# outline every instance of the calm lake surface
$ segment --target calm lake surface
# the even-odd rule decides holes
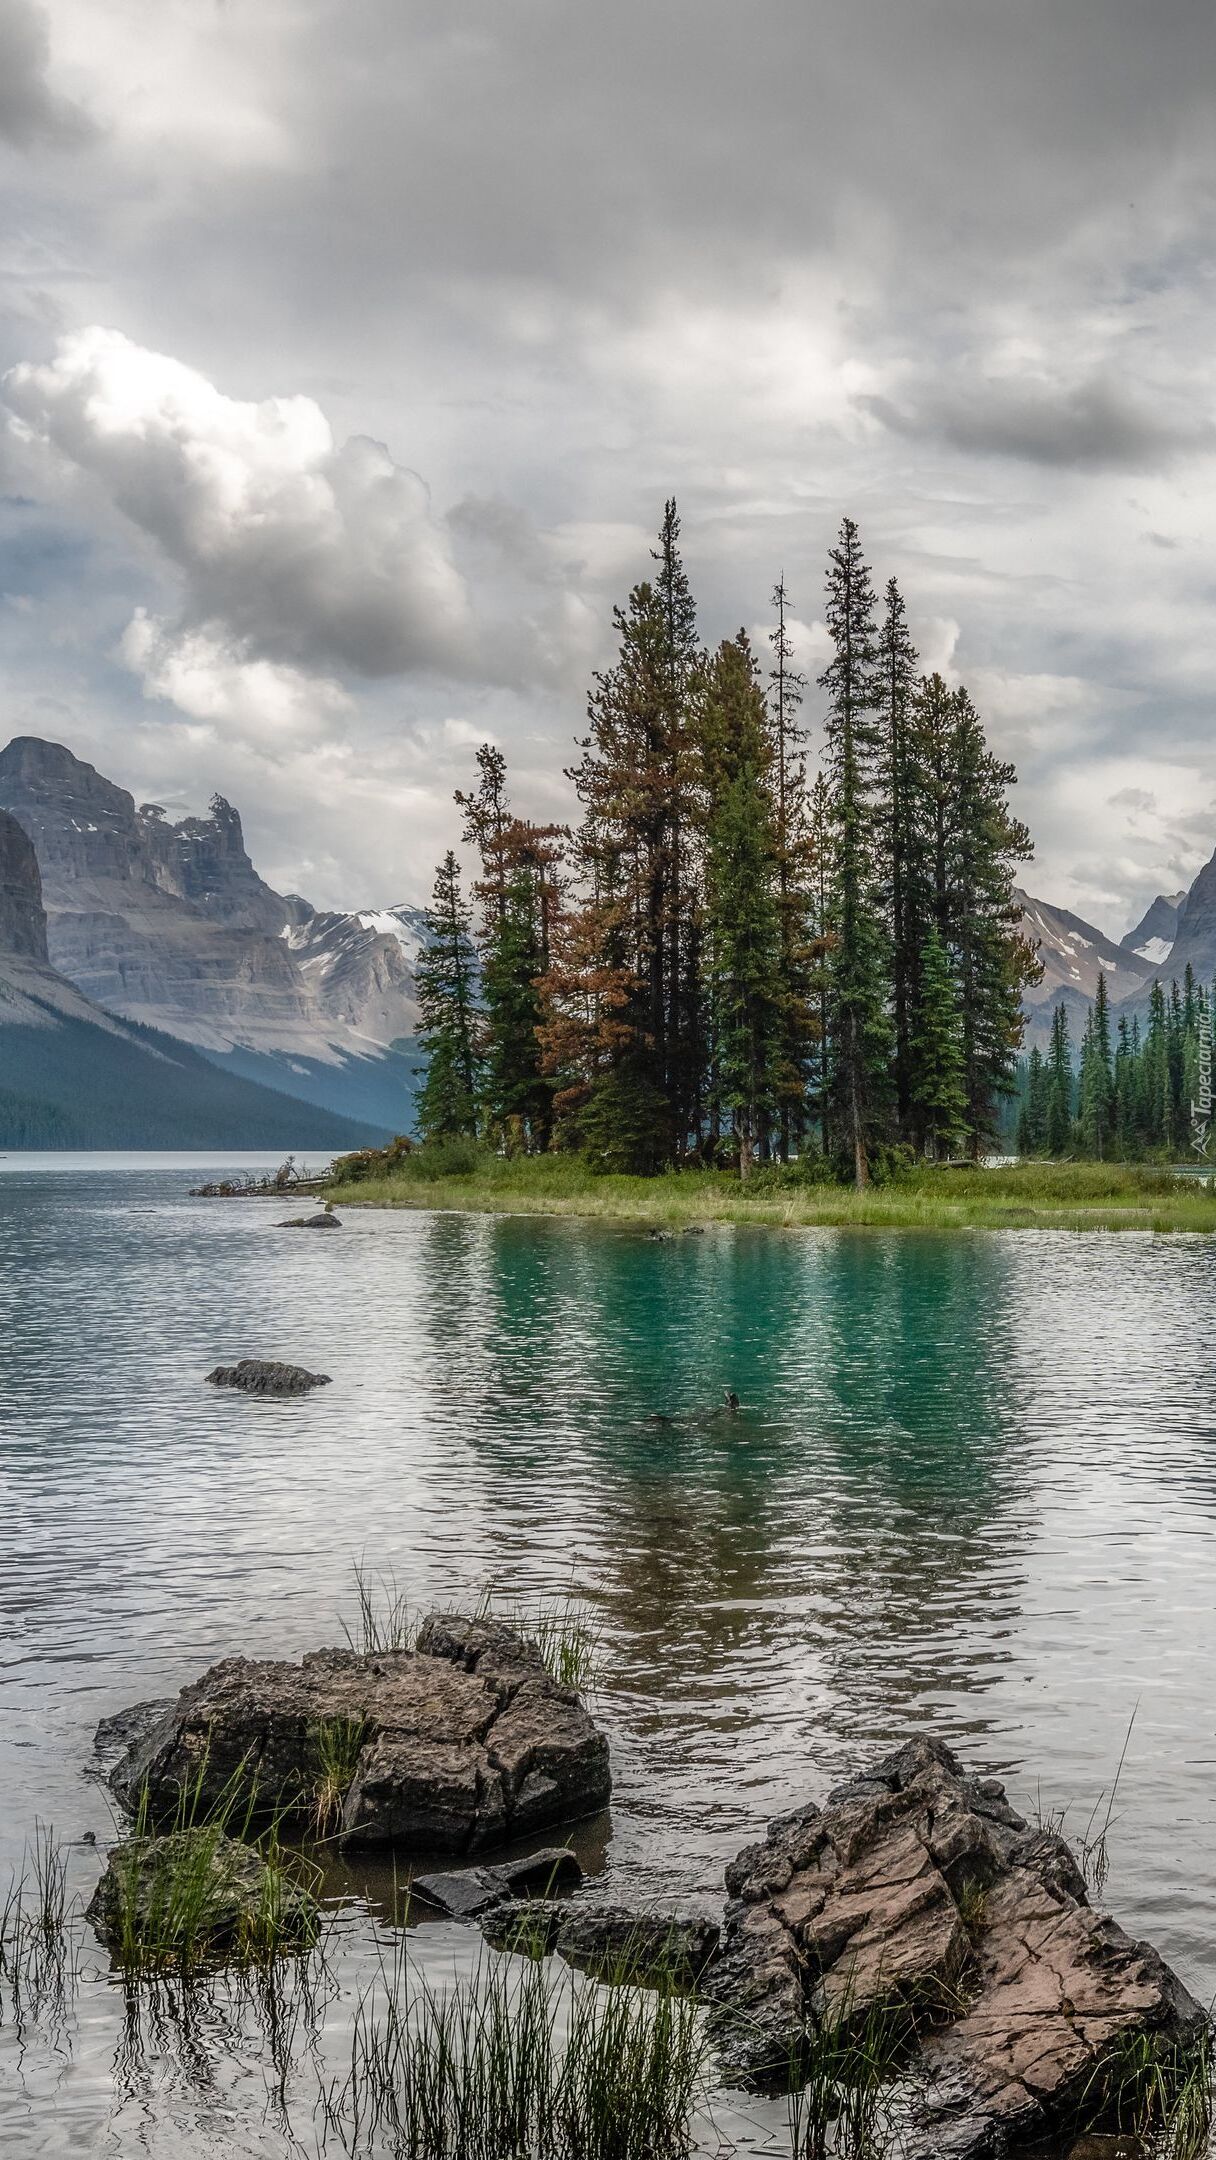
[[[1108,1903],[1132,1929],[1150,1936],[1205,2001],[1216,1985],[1216,1243],[1178,1236],[716,1230],[662,1244],[620,1227],[447,1214],[351,1212],[327,1239],[280,1230],[281,1203],[190,1201],[199,1158],[11,1156],[0,1162],[0,1891],[39,1819],[69,1839],[113,1834],[102,1788],[87,1775],[96,1720],[142,1697],[172,1692],[224,1653],[292,1654],[339,1637],[353,1610],[352,1561],[391,1572],[421,1608],[494,1586],[504,1599],[583,1592],[603,1632],[596,1709],[612,1740],[616,1791],[610,1818],[585,1831],[581,1850],[612,1892],[657,1901],[716,1891],[724,1862],[769,1814],[826,1788],[894,1738],[929,1729],[1080,1832],[1111,1782],[1135,1713],[1112,1823]],[[293,2137],[271,2103],[262,2052],[234,2015],[223,2065],[200,2068],[169,2036],[132,2043],[120,1996],[87,1940],[75,2010],[54,2031],[0,2032],[0,2153],[276,2156],[318,2150],[306,2076]],[[303,1401],[266,1404],[205,1389],[203,1374],[242,1355],[279,1356],[330,1372],[334,1385]],[[388,1933],[382,1883],[342,1882],[334,1987],[351,1985]],[[463,1931],[446,1924],[413,1931],[424,1965],[448,1972],[474,1954]],[[726,2128],[748,2150],[781,2150],[774,2118],[746,2112]],[[87,1897],[99,1860],[75,1845],[71,1883]],[[728,1384],[743,1398],[737,1421],[715,1411]]]

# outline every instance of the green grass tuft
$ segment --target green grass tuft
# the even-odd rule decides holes
[[[380,1989],[362,2001],[356,2013],[349,2074],[322,2096],[326,2130],[349,2152],[381,2144],[404,2160],[572,2160],[679,2160],[691,2147],[690,2119],[705,2061],[700,2019],[692,2003],[667,1990],[645,1993],[556,1976],[544,1965],[497,1959],[479,1965],[468,1984],[446,1991],[410,1984],[406,1953],[399,1946]]]

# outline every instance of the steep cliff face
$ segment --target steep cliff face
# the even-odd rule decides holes
[[[1201,981],[1210,982],[1216,974],[1216,854],[1199,872],[1182,902],[1174,943],[1160,965],[1163,976],[1181,980],[1188,963]]]
[[[41,869],[49,908],[90,912],[120,899],[126,904],[152,906],[155,896],[187,905],[205,920],[276,934],[289,919],[288,905],[259,878],[246,852],[239,813],[220,795],[213,798],[209,818],[190,817],[172,825],[159,805],[136,806],[133,797],[62,745],[20,736],[0,752],[0,802],[21,824],[33,842]]]
[[[0,811],[0,954],[47,964],[48,958],[46,919],[42,901],[40,876],[35,851],[26,833],[12,817]]]
[[[142,804],[64,746],[21,736],[0,753],[0,804],[31,840],[41,869],[50,961],[91,1000],[113,1014],[161,1029],[239,1068],[245,1076],[395,1131],[409,1126],[414,1074],[388,1047],[412,1036],[416,1018],[410,961],[416,938],[397,916],[320,916],[296,895],[286,900],[260,879],[246,851],[239,814],[222,796],[213,797],[209,816],[170,821],[158,804]]]

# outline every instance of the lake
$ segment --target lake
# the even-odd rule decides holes
[[[328,1238],[281,1230],[282,1203],[190,1200],[187,1187],[237,1158],[10,1157],[0,1163],[0,1886],[41,1820],[69,1840],[113,1835],[103,1789],[87,1774],[97,1719],[143,1697],[172,1692],[222,1654],[293,1654],[340,1637],[354,1613],[354,1562],[393,1577],[420,1609],[493,1591],[506,1602],[577,1591],[593,1608],[600,1637],[596,1711],[613,1742],[612,1815],[582,1833],[583,1861],[624,1897],[670,1901],[718,1889],[724,1862],[772,1813],[825,1789],[891,1740],[927,1729],[1004,1778],[1028,1812],[1066,1809],[1070,1831],[1103,1819],[1122,1750],[1106,1901],[1131,1930],[1149,1936],[1205,2002],[1216,1995],[1216,1244],[1203,1238],[1058,1233],[940,1234],[719,1229],[661,1244],[626,1228],[553,1220],[350,1210]],[[86,1946],[74,2010],[55,2031],[0,2032],[0,2151],[7,2155],[276,2155],[317,2149],[304,2077],[296,2146],[271,2103],[257,2044],[234,2026],[205,2072],[166,2037],[132,2047],[121,1995]],[[390,1933],[385,1883],[352,1874],[335,1882],[338,1997]],[[243,1355],[283,1357],[331,1373],[333,1385],[304,1400],[262,1403],[205,1388],[206,1371]],[[447,1924],[416,1930],[418,1957],[438,1972],[472,1955],[464,1932]],[[728,2127],[737,2144],[775,2152],[773,2119],[745,2106]],[[87,1897],[99,1860],[74,1842],[71,1885]],[[728,1385],[742,1398],[738,1419],[718,1409]]]

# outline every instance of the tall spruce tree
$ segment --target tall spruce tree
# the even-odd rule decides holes
[[[1026,1064],[1024,1093],[1018,1120],[1016,1145],[1019,1155],[1032,1156],[1040,1154],[1047,1144],[1048,1092],[1048,1073],[1039,1048],[1036,1044],[1032,1048]]]
[[[1073,1078],[1070,1034],[1066,1007],[1060,1002],[1053,1011],[1048,1067],[1047,1114],[1047,1146],[1053,1157],[1068,1153],[1072,1140]]]
[[[731,1118],[737,1143],[740,1174],[745,1180],[768,1136],[775,1107],[781,1004],[779,994],[780,922],[775,883],[771,805],[754,767],[745,763],[724,789],[710,824],[707,867],[710,994],[716,1094]]]
[[[711,1139],[720,1129],[723,1110],[728,1114],[737,1144],[741,1174],[747,1177],[757,1154],[766,1155],[778,1096],[782,1016],[779,867],[773,787],[776,764],[768,709],[747,633],[723,643],[705,666],[698,719],[706,819],[706,947],[710,1016],[708,1098]]]
[[[1081,1151],[1100,1161],[1110,1154],[1115,1121],[1115,1100],[1109,1006],[1105,974],[1100,970],[1083,1040],[1080,1062],[1078,1093],[1078,1135]]]
[[[416,1103],[416,1125],[424,1141],[475,1136],[477,1128],[478,1061],[476,1041],[477,1019],[475,1000],[477,961],[456,856],[450,849],[439,866],[426,919],[426,938],[414,966],[419,1010],[419,1034],[428,1054],[425,1078]]]
[[[811,1119],[818,1124],[820,1152],[826,1157],[830,1154],[830,1082],[831,1060],[830,1009],[832,956],[834,949],[832,907],[834,888],[834,834],[827,780],[821,771],[811,787],[808,825],[811,856],[811,916],[808,955],[808,986],[813,1016],[813,1057],[810,1072],[808,1110]]]
[[[663,1089],[670,1107],[676,1158],[682,1159],[699,1117],[699,1094],[704,1051],[700,973],[700,939],[703,898],[702,866],[696,844],[694,795],[697,773],[697,747],[692,720],[692,698],[698,659],[696,611],[680,550],[681,525],[674,497],[666,501],[657,547],[650,552],[656,566],[653,585],[663,628],[661,674],[663,717],[656,752],[665,780],[663,946],[665,1012]]]
[[[825,617],[835,654],[819,681],[829,698],[825,723],[825,756],[834,841],[829,1003],[831,1124],[857,1187],[868,1184],[871,1150],[888,1133],[893,1039],[889,1016],[890,955],[883,917],[877,862],[882,807],[879,796],[881,688],[873,587],[854,521],[846,517],[829,558]]]
[[[481,782],[475,795],[456,791],[455,800],[465,813],[463,838],[479,850],[482,872],[474,888],[481,911],[479,943],[482,1004],[479,1108],[486,1130],[495,1141],[514,1152],[535,1152],[549,1145],[555,1087],[542,1051],[552,926],[559,891],[562,831],[556,826],[538,827],[514,817],[509,799],[505,758],[496,746],[484,743],[476,754]]]
[[[956,988],[947,953],[935,926],[926,938],[918,974],[918,995],[908,1046],[910,1091],[924,1152],[934,1162],[957,1146],[967,1134],[966,1061],[962,1022]]]
[[[997,759],[988,748],[979,716],[964,688],[954,698],[949,916],[948,937],[955,953],[966,1068],[967,1118],[973,1155],[998,1131],[1000,1100],[1009,1093],[1024,1029],[1022,990],[1041,978],[1041,964],[1020,931],[1021,910],[1014,896],[1014,866],[1032,853],[1028,831],[1010,812],[1007,793],[1017,778],[1012,764]]]
[[[881,696],[882,758],[885,769],[884,792],[889,820],[886,850],[885,890],[892,960],[897,1115],[902,1128],[909,1124],[912,1099],[912,1030],[919,999],[918,974],[927,934],[923,907],[917,907],[918,834],[915,827],[921,792],[917,786],[913,718],[919,661],[908,630],[905,605],[895,578],[887,582],[879,644]]]
[[[464,813],[462,839],[477,850],[481,863],[481,877],[473,889],[482,915],[482,939],[487,942],[504,915],[509,871],[506,841],[510,820],[504,754],[494,743],[482,743],[475,754],[480,783],[472,795],[456,789],[454,800]]]
[[[669,912],[671,901],[671,710],[668,612],[654,585],[635,586],[626,608],[614,611],[620,651],[615,666],[595,678],[588,708],[589,732],[580,742],[581,758],[568,772],[585,812],[575,845],[575,869],[582,887],[581,902],[566,923],[554,988],[566,1016],[583,1008],[580,1030],[585,1089],[576,1103],[567,1087],[563,1094],[595,1159],[602,1167],[650,1173],[674,1159],[677,1151],[676,1118],[668,1091],[670,1035]],[[547,1033],[548,1058],[557,1065],[571,1055],[575,1037],[565,1020]]]
[[[813,886],[815,854],[807,787],[805,751],[806,732],[797,719],[805,691],[805,677],[793,666],[793,648],[787,625],[789,599],[783,576],[773,589],[772,602],[776,618],[770,638],[774,661],[769,673],[769,706],[773,747],[774,824],[779,918],[778,986],[780,1009],[777,1083],[778,1153],[787,1161],[792,1147],[801,1144],[807,1125],[807,1097],[816,1038],[812,975],[816,959]]]

